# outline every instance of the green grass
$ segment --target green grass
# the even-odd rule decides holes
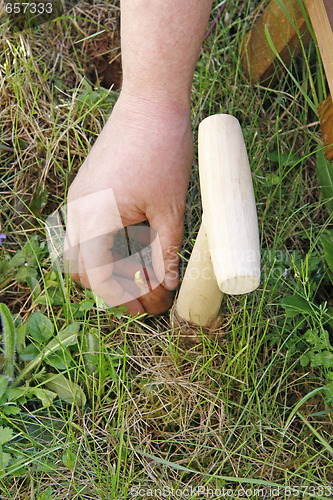
[[[311,42],[284,72],[274,86],[251,84],[243,77],[238,48],[257,14],[258,0],[229,1],[224,16],[203,46],[194,77],[192,96],[192,119],[195,141],[200,120],[216,111],[234,114],[241,124],[250,160],[257,203],[262,259],[262,280],[258,290],[244,297],[226,297],[222,305],[223,324],[211,337],[198,331],[196,344],[184,345],[170,324],[169,316],[128,318],[119,311],[98,309],[93,295],[52,270],[46,247],[44,222],[48,215],[65,202],[67,188],[112,109],[116,95],[89,84],[87,56],[81,51],[83,38],[116,25],[117,10],[102,0],[76,8],[69,17],[21,34],[11,33],[3,22],[0,32],[0,175],[1,183],[0,232],[8,235],[0,251],[0,298],[3,321],[2,343],[10,349],[0,355],[0,499],[109,499],[154,498],[266,498],[292,499],[307,498],[333,498],[332,403],[333,399],[332,280],[330,225],[332,221],[331,198],[330,169],[320,152],[322,148],[316,105],[326,96],[327,89],[316,46]],[[185,216],[185,230],[180,269],[182,276],[201,221],[197,161],[195,157]],[[17,350],[12,378],[13,342]],[[317,175],[326,188],[319,190]],[[215,1],[212,19],[220,5]]]

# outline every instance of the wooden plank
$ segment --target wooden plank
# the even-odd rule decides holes
[[[327,13],[330,23],[332,29],[333,31],[333,4],[332,0],[324,0],[324,2]]]
[[[320,119],[320,124],[323,141],[325,149],[325,153],[326,157],[329,161],[333,161],[333,105],[331,96],[329,96],[318,108]]]
[[[301,36],[303,36],[305,44],[309,37],[307,27],[297,0],[271,0],[259,19],[253,26],[246,37],[241,50],[241,59],[245,75],[252,81],[264,81],[272,77],[277,67],[276,57],[269,46],[265,33],[265,26],[267,26],[275,47],[280,56],[287,66],[289,65],[292,59],[301,48],[299,41],[299,37],[292,24],[297,26]]]
[[[332,0],[329,2],[325,2],[322,0],[306,0],[307,7],[313,28],[316,36],[328,83],[331,95],[333,95],[333,58],[332,54],[333,48],[333,35],[332,26],[333,20],[331,16],[333,11],[332,4]]]

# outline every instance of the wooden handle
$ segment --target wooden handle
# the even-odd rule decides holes
[[[235,117],[225,114],[211,115],[202,121],[199,127],[199,170],[202,202],[209,248],[217,282],[221,291],[228,294],[242,294],[250,292],[258,287],[260,280],[260,258],[258,225],[254,193],[250,168],[242,132],[238,121]]]
[[[218,286],[216,280],[211,260],[205,228],[202,224],[198,233],[186,270],[176,303],[176,314],[183,320],[204,327],[210,327],[217,317],[219,312],[223,295]]]
[[[333,4],[332,0],[306,0],[306,3],[319,48],[324,66],[326,76],[331,95],[333,97],[333,60],[332,55],[333,33]]]

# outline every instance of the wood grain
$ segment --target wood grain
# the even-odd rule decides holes
[[[324,0],[324,2],[327,13],[330,23],[332,29],[333,31],[333,4],[332,0]]]
[[[332,5],[332,0],[324,3],[324,0],[305,0],[313,28],[316,36],[328,83],[331,95],[333,95],[333,43],[332,18],[330,19],[333,10]]]
[[[320,124],[323,141],[325,148],[325,153],[326,157],[329,161],[333,161],[333,105],[331,96],[327,96],[329,97],[322,103],[318,109],[320,118]]]
[[[247,152],[241,128],[237,119],[233,116],[225,114],[215,114],[206,118],[200,123],[198,137],[199,176],[201,196],[209,248],[217,284],[222,292],[233,295],[249,293],[259,286],[260,280],[260,263],[259,236],[256,206],[251,173]]]
[[[255,24],[248,33],[241,49],[241,59],[245,76],[252,81],[264,81],[271,78],[278,66],[276,58],[268,44],[265,32],[265,26],[267,27],[275,47],[282,60],[288,65],[301,48],[298,35],[294,28],[293,24],[297,26],[299,31],[305,42],[309,39],[307,27],[297,0],[283,0],[283,9],[279,4],[279,0],[271,0],[271,1]]]

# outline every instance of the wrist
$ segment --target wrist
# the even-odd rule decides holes
[[[190,93],[172,93],[161,90],[155,88],[149,89],[138,90],[130,85],[124,84],[120,94],[120,101],[126,103],[126,107],[133,110],[133,113],[141,114],[147,116],[163,116],[165,120],[170,116],[179,117],[190,121],[191,111],[191,98]]]

